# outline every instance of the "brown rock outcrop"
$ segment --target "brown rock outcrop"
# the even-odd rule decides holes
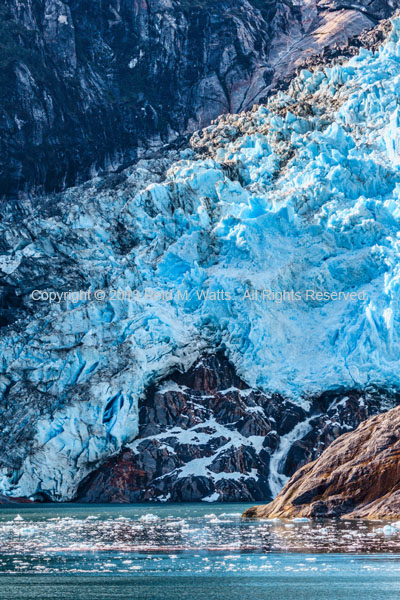
[[[12,497],[8,497],[1,495],[0,496],[0,505],[13,506],[19,504],[32,504],[34,503],[30,500],[26,498]]]
[[[267,505],[250,508],[244,513],[245,517],[267,518],[320,517],[336,517],[378,519],[400,518],[400,407],[396,407],[388,412],[375,416],[360,424],[354,432],[344,434],[330,445],[318,459],[304,466],[296,472],[273,502]]]

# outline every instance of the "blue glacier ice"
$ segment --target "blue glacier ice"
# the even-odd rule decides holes
[[[395,20],[387,42],[375,53],[364,49],[346,63],[313,71],[302,71],[287,90],[250,113],[225,116],[193,138],[193,148],[183,151],[179,160],[170,162],[165,178],[158,178],[144,160],[132,171],[124,187],[104,188],[100,179],[64,194],[60,211],[48,216],[34,210],[25,223],[32,236],[28,237],[22,225],[8,226],[3,233],[12,248],[0,257],[0,268],[10,281],[15,281],[22,266],[66,257],[93,295],[88,299],[32,303],[36,309],[21,323],[9,327],[0,340],[1,362],[0,389],[12,399],[33,392],[49,397],[55,410],[38,413],[34,443],[27,448],[19,470],[4,468],[0,474],[0,494],[31,497],[43,491],[54,499],[73,499],[79,481],[102,460],[136,437],[138,429],[138,401],[148,386],[177,368],[186,369],[205,351],[222,347],[247,385],[303,402],[311,395],[337,388],[400,387],[400,108],[400,20]],[[46,289],[73,291],[67,268]],[[127,244],[126,252],[117,251],[115,241],[117,227]],[[134,298],[117,297],[112,290],[136,290]],[[104,288],[106,300],[95,300],[93,292]],[[288,299],[292,291],[301,298]]]

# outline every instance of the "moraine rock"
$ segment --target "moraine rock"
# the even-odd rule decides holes
[[[383,519],[400,518],[400,406],[390,411],[373,417],[364,422],[353,432],[345,434],[332,443],[317,460],[308,464],[297,471],[274,501],[266,506],[260,506],[249,509],[243,514],[247,518],[290,518],[299,517],[318,518],[333,517]]]
[[[186,373],[177,373],[156,388],[150,389],[140,406],[138,438],[117,456],[111,458],[86,478],[79,487],[76,500],[82,502],[201,501],[258,501],[272,498],[291,474],[300,466],[319,455],[332,441],[344,432],[354,428],[363,420],[396,401],[393,397],[383,402],[383,395],[376,393],[331,393],[313,399],[306,410],[276,394],[268,395],[247,386],[236,374],[232,366],[222,354],[204,357]]]

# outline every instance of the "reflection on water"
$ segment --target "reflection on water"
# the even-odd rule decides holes
[[[400,525],[377,522],[347,521],[251,521],[241,519],[241,514],[248,505],[186,505],[80,506],[72,505],[8,508],[0,509],[0,598],[7,600],[36,599],[110,600],[115,598],[163,600],[167,598],[207,599],[244,598],[242,590],[251,591],[252,600],[268,598],[297,599],[329,598],[333,600],[358,598],[361,589],[363,600],[400,598]]]
[[[380,522],[346,521],[328,521],[312,522],[299,520],[287,521],[272,520],[258,521],[245,520],[240,517],[244,505],[228,505],[209,506],[187,505],[151,506],[76,507],[70,506],[4,510],[0,511],[0,573],[45,572],[128,572],[134,570],[157,572],[166,568],[181,555],[181,562],[189,552],[194,570],[234,570],[238,555],[245,553],[261,554],[264,562],[269,553],[391,553],[400,552],[400,527]],[[232,556],[219,561],[203,555],[231,552]],[[115,556],[113,560],[104,561],[104,554]],[[303,568],[312,569],[311,559]],[[250,558],[247,562],[250,569],[255,560]],[[146,553],[154,555],[149,562]],[[242,568],[247,569],[245,561],[241,561]]]

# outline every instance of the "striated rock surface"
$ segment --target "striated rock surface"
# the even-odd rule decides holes
[[[245,110],[263,99],[308,58],[335,44],[345,43],[348,38],[374,26],[379,19],[389,16],[399,4],[398,0],[359,0],[347,6],[336,0],[310,0],[292,3],[278,0],[29,0],[3,0],[0,9],[0,197],[14,197],[22,194],[60,190],[100,173],[115,171],[167,143],[208,124],[220,114]]]
[[[345,434],[331,444],[317,460],[301,468],[290,480],[274,501],[268,505],[251,508],[245,512],[243,516],[260,518],[325,517],[366,518],[371,519],[400,518],[400,406],[388,412],[371,418],[360,425],[355,432]]]
[[[324,394],[312,400],[306,410],[276,394],[268,395],[248,387],[236,374],[232,366],[222,354],[205,356],[186,373],[177,373],[154,389],[150,389],[140,405],[139,416],[139,434],[135,442],[129,445],[116,457],[112,457],[86,478],[79,487],[76,500],[82,502],[201,501],[258,501],[272,498],[297,468],[318,456],[330,443],[344,432],[353,429],[370,415],[378,412],[400,400],[392,395],[372,390],[368,393],[357,392]]]

